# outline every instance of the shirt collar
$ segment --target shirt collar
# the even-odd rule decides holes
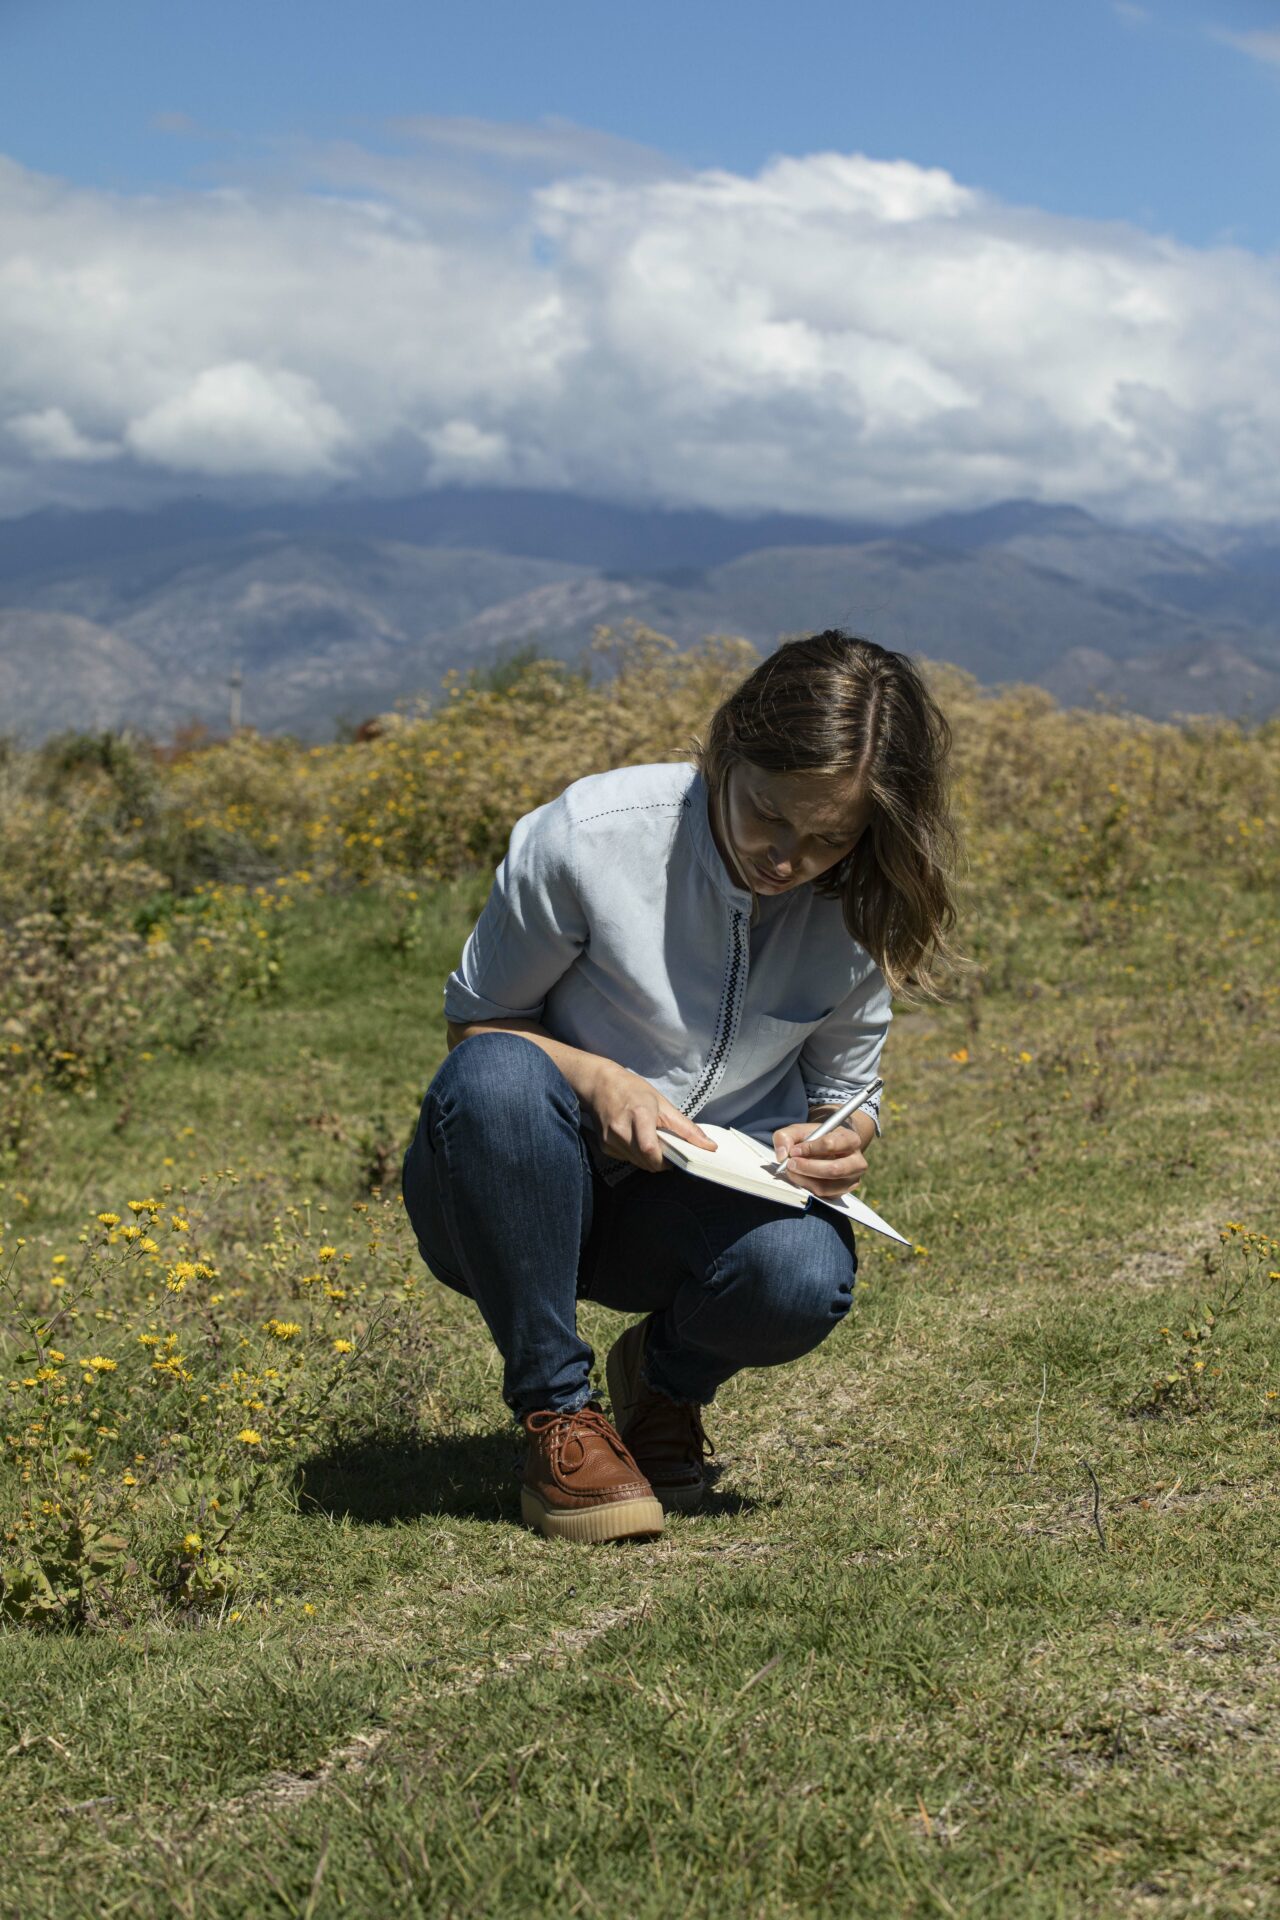
[[[752,897],[749,890],[737,886],[732,879],[718,850],[711,827],[709,812],[709,791],[700,771],[695,766],[688,794],[688,816],[695,849],[700,863],[716,890],[734,906],[750,912]]]

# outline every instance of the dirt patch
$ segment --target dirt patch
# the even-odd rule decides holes
[[[1085,1786],[1092,1786],[1112,1771],[1158,1766],[1177,1776],[1242,1742],[1276,1739],[1275,1710],[1256,1701],[1249,1692],[1230,1693],[1190,1687],[1162,1686],[1149,1682],[1104,1694],[1092,1708],[1069,1723],[1050,1762],[1054,1769]]]
[[[1250,1677],[1259,1680],[1280,1675],[1280,1620],[1265,1621],[1251,1615],[1238,1615],[1207,1623],[1171,1643],[1178,1652],[1207,1663],[1228,1660],[1242,1660]]]
[[[1223,1216],[1219,1212],[1162,1224],[1152,1233],[1152,1243],[1129,1254],[1094,1284],[1109,1289],[1117,1288],[1132,1291],[1155,1291],[1192,1279],[1193,1270],[1207,1252],[1218,1247]]]
[[[1235,1483],[1213,1483],[1197,1488],[1184,1488],[1180,1479],[1167,1489],[1157,1488],[1150,1492],[1122,1496],[1112,1503],[1114,1511],[1133,1510],[1156,1512],[1174,1511],[1227,1501],[1243,1504],[1275,1500],[1276,1494],[1267,1486],[1246,1486]]]

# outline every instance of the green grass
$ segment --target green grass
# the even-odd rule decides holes
[[[1274,999],[1275,905],[1244,894],[1196,945],[1194,898],[1095,932],[1062,900],[995,932],[986,989],[960,1005],[900,1020],[885,1057],[891,1111],[867,1195],[929,1251],[905,1256],[866,1237],[856,1311],[822,1348],[797,1365],[738,1376],[706,1415],[721,1470],[705,1513],[671,1519],[660,1542],[584,1551],[521,1529],[497,1360],[469,1303],[424,1281],[419,1340],[403,1362],[416,1423],[307,1462],[259,1513],[243,1550],[254,1591],[195,1625],[167,1616],[88,1636],[0,1632],[5,1915],[616,1915],[1263,1915],[1280,1911],[1276,1490],[1277,1293],[1257,1285],[1216,1340],[1206,1404],[1194,1414],[1154,1414],[1142,1405],[1205,1281],[1227,1219],[1278,1232],[1280,1063]],[[421,945],[398,951],[375,895],[300,904],[288,921],[280,996],[243,1009],[205,1055],[159,1055],[131,1084],[60,1112],[56,1153],[0,1193],[12,1229],[53,1248],[126,1192],[233,1168],[220,1254],[244,1261],[285,1202],[344,1209],[383,1171],[389,1181],[443,1044],[439,989],[481,895],[471,883],[434,896]],[[600,1359],[623,1321],[594,1307],[583,1318]]]

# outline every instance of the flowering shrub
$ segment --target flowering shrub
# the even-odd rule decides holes
[[[0,1156],[26,1157],[40,1122],[49,1118],[45,1092],[91,1094],[105,1077],[136,1062],[149,1040],[162,1030],[169,1045],[190,1051],[216,1032],[226,1007],[243,994],[271,992],[280,974],[279,939],[266,902],[220,893],[176,902],[157,892],[138,903],[134,897],[140,868],[128,869],[129,881],[99,914],[65,902],[20,914],[7,926],[0,925]]]
[[[685,651],[645,628],[597,635],[590,672],[536,658],[484,685],[450,678],[439,701],[385,716],[374,739],[312,747],[246,733],[157,759],[139,772],[137,747],[118,764],[78,761],[58,781],[40,755],[11,754],[0,766],[0,927],[33,908],[107,913],[127,879],[135,898],[158,890],[176,899],[238,888],[251,897],[281,881],[317,889],[441,879],[497,863],[515,819],[584,774],[620,765],[684,757],[718,701],[758,658],[742,640],[718,639]],[[1190,872],[1210,870],[1234,888],[1265,890],[1275,879],[1280,818],[1280,718],[1249,732],[1225,720],[1173,725],[1108,713],[1059,709],[1040,688],[984,691],[959,670],[937,666],[929,672],[955,730],[956,799],[969,846],[969,888],[984,897],[993,889],[1024,902],[1049,892],[1078,902],[1083,921],[1135,890],[1147,893]]]
[[[18,1499],[0,1542],[0,1615],[29,1624],[86,1625],[129,1616],[155,1600],[194,1606],[223,1601],[238,1582],[237,1541],[266,1479],[280,1475],[303,1447],[330,1445],[358,1405],[362,1432],[376,1424],[387,1391],[386,1368],[417,1273],[388,1229],[396,1217],[390,1201],[357,1202],[339,1239],[323,1241],[304,1209],[288,1208],[253,1258],[250,1278],[222,1272],[200,1253],[205,1220],[186,1194],[138,1198],[94,1216],[72,1255],[55,1255],[45,1275],[22,1272],[30,1251],[21,1240],[0,1258],[7,1401],[4,1441],[17,1481]],[[404,1412],[393,1394],[387,1412],[399,1422]]]

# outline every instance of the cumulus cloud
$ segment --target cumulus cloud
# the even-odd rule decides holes
[[[126,425],[127,444],[143,459],[180,472],[230,476],[246,471],[302,479],[339,472],[337,451],[352,438],[339,412],[322,397],[314,379],[284,369],[263,367],[245,359],[204,368],[190,382]]]
[[[0,512],[52,501],[142,503],[191,488],[254,499],[333,488],[404,491],[446,481],[566,487],[633,499],[892,517],[1022,495],[1074,500],[1123,517],[1265,518],[1280,512],[1280,266],[1236,247],[1192,248],[1130,228],[1005,205],[936,169],[834,153],[779,157],[753,175],[669,167],[649,151],[556,122],[529,129],[427,120],[402,126],[411,150],[388,154],[352,144],[280,147],[267,174],[198,190],[129,196],[77,187],[0,159]]]

